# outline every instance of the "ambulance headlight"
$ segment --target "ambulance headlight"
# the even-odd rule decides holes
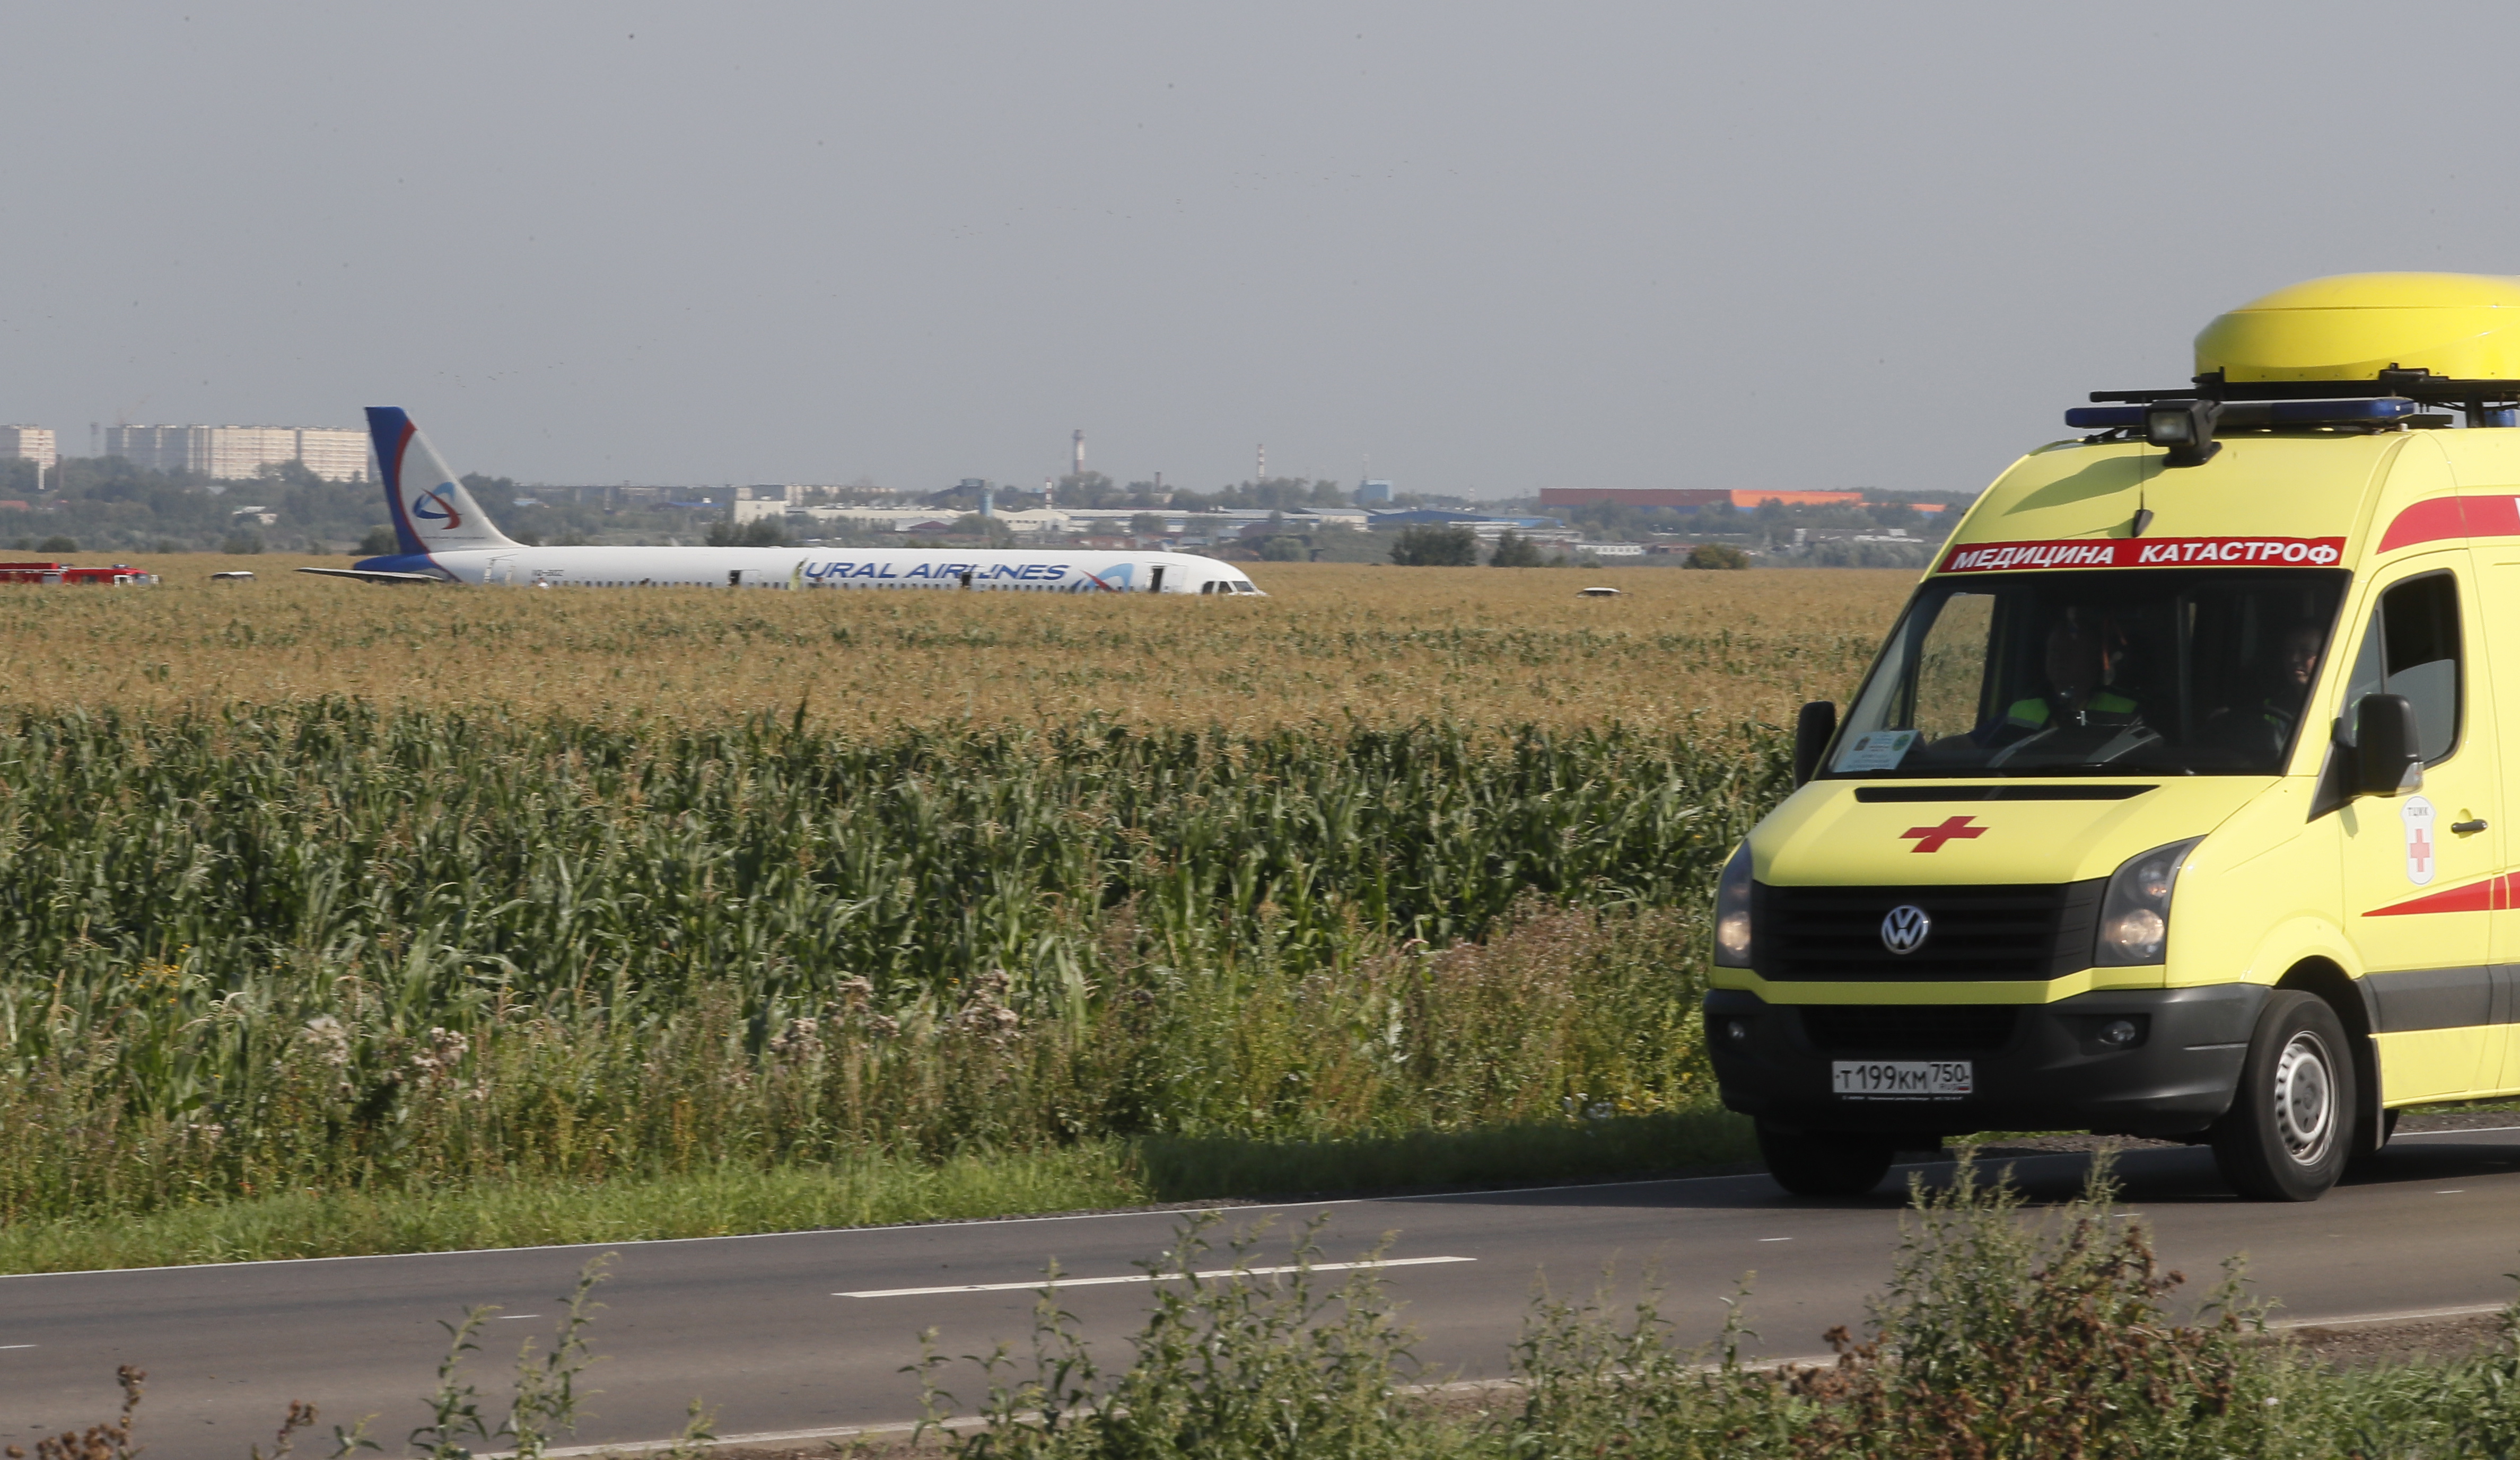
[[[2143,965],[2163,962],[2174,891],[2183,862],[2202,838],[2193,838],[2147,851],[2122,864],[2110,878],[2102,899],[2093,962],[2101,966]]]
[[[1714,961],[1718,966],[1746,968],[1751,966],[1752,943],[1752,857],[1746,840],[1733,854],[1722,873],[1717,894]]]

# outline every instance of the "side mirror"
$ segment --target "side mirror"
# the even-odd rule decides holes
[[[1798,787],[1808,782],[1816,773],[1838,725],[1837,706],[1828,700],[1803,703],[1798,712],[1793,748],[1792,763],[1793,783]]]
[[[2410,702],[2403,695],[2376,693],[2361,697],[2353,707],[2355,737],[2353,752],[2355,791],[2358,795],[2397,796],[2421,787],[2421,761],[2416,721]]]

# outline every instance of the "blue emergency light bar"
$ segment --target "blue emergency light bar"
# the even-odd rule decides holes
[[[2417,403],[2406,397],[2223,402],[2214,420],[2217,426],[2245,427],[2374,424],[2403,420],[2417,413]],[[2078,430],[2145,429],[2148,414],[2168,403],[2076,407],[2065,412],[2065,424]]]

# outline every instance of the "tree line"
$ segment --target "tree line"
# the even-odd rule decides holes
[[[41,553],[221,551],[257,553],[267,547],[353,541],[382,514],[374,484],[329,482],[295,461],[266,467],[260,476],[244,480],[215,480],[200,473],[143,468],[120,457],[64,458],[46,474],[45,491],[37,492],[35,464],[22,459],[0,460],[0,502],[22,503],[24,508],[0,508],[0,531]],[[263,511],[275,515],[272,527],[258,521]]]
[[[0,506],[0,542],[21,553],[298,552],[382,555],[398,551],[379,486],[372,482],[332,482],[294,462],[267,465],[251,479],[215,479],[202,473],[144,468],[121,457],[63,458],[38,488],[34,462],[0,458],[0,503],[21,503],[24,508]],[[560,497],[566,489],[525,488],[510,477],[468,472],[461,480],[509,536],[525,544],[663,543],[697,538],[712,525],[690,512],[628,505],[612,509]]]
[[[1473,566],[1481,564],[1479,538],[1473,529],[1464,525],[1429,525],[1404,528],[1390,546],[1389,560],[1398,566]],[[1582,562],[1583,547],[1575,544],[1571,557],[1566,546],[1546,547],[1538,540],[1508,529],[1501,534],[1484,561],[1490,567],[1570,566]],[[1730,544],[1698,544],[1681,556],[1679,566],[1703,569],[1740,569],[1749,567],[1749,555]]]

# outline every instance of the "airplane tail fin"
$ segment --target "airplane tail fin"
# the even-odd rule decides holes
[[[401,408],[370,406],[366,413],[391,520],[402,553],[417,554],[445,550],[488,549],[519,546],[501,533]]]

